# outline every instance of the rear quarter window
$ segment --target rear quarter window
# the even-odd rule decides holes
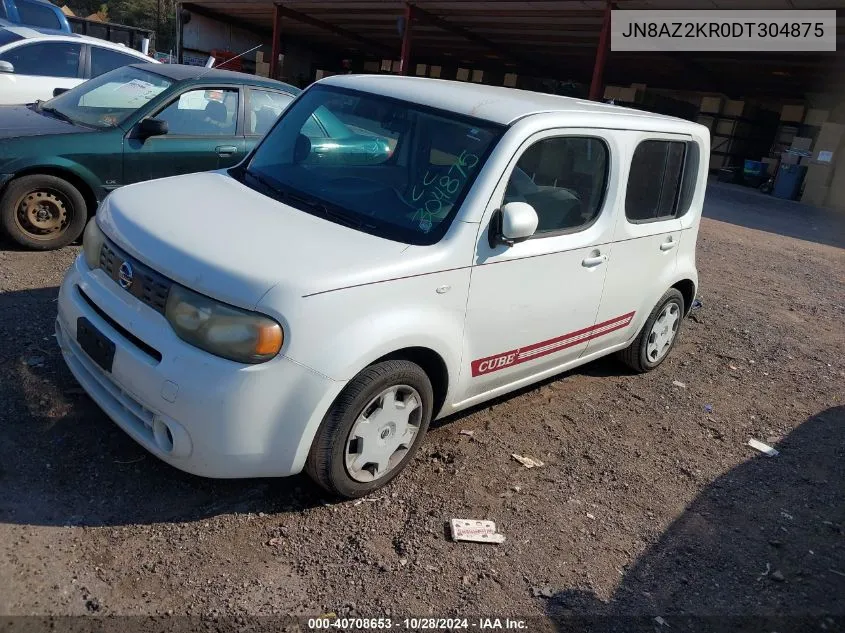
[[[697,143],[691,142],[650,139],[642,141],[636,148],[632,160],[628,181],[625,206],[626,218],[631,222],[637,223],[673,219],[683,216],[689,209],[694,192],[697,177],[699,160],[699,151]]]

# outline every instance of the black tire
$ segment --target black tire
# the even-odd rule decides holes
[[[10,238],[22,246],[36,250],[51,250],[63,247],[77,239],[83,233],[88,217],[88,210],[84,197],[73,185],[58,177],[47,175],[36,174],[20,177],[10,182],[0,197],[0,220],[5,231]],[[31,208],[40,205],[47,217],[46,223],[52,222],[59,225],[52,228],[43,228],[31,223],[31,217],[22,207],[27,206]]]
[[[334,495],[349,498],[364,496],[385,485],[398,475],[412,459],[423,439],[431,418],[434,398],[431,383],[425,372],[417,364],[402,360],[389,360],[367,367],[350,382],[337,398],[325,416],[315,436],[304,470],[315,482]],[[356,420],[367,405],[383,391],[393,385],[406,385],[415,389],[420,396],[422,410],[417,434],[401,461],[383,476],[370,482],[363,482],[353,479],[347,471],[345,457],[348,439]]]
[[[637,336],[628,348],[618,352],[618,358],[635,372],[642,373],[655,369],[668,357],[677,341],[685,312],[684,299],[681,293],[676,288],[670,288],[661,298],[651,313]],[[666,353],[655,361],[648,357],[647,346],[650,335],[655,322],[665,307],[671,303],[675,303],[680,314],[674,336]]]

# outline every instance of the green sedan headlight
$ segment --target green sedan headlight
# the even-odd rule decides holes
[[[99,265],[101,250],[104,243],[105,237],[103,233],[96,222],[96,218],[92,217],[88,222],[84,231],[83,238],[83,250],[85,261],[90,269],[96,269]]]
[[[164,314],[177,335],[186,342],[217,356],[244,363],[260,363],[273,358],[281,349],[284,337],[281,325],[267,316],[233,307],[192,291],[175,283],[170,289]]]

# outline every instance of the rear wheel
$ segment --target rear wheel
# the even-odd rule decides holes
[[[675,344],[684,314],[684,300],[682,295],[676,288],[671,288],[662,297],[650,314],[639,334],[628,348],[619,352],[619,358],[634,371],[641,372],[651,371],[663,362]]]
[[[20,245],[37,250],[52,250],[67,245],[79,237],[84,229],[87,218],[87,206],[82,195],[73,185],[58,177],[47,175],[36,174],[21,177],[11,182],[6,188],[0,199],[0,219],[7,234]]]
[[[385,485],[401,472],[416,452],[428,427],[432,413],[433,391],[429,378],[419,366],[409,361],[394,360],[382,362],[365,369],[349,383],[326,414],[316,435],[306,463],[306,472],[325,489],[340,496],[351,498],[365,495]]]

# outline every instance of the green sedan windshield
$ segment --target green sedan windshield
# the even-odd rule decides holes
[[[171,86],[173,81],[162,76],[129,66],[125,66],[96,77],[42,104],[42,109],[55,112],[73,122],[99,128],[108,128],[118,126],[134,112]]]

